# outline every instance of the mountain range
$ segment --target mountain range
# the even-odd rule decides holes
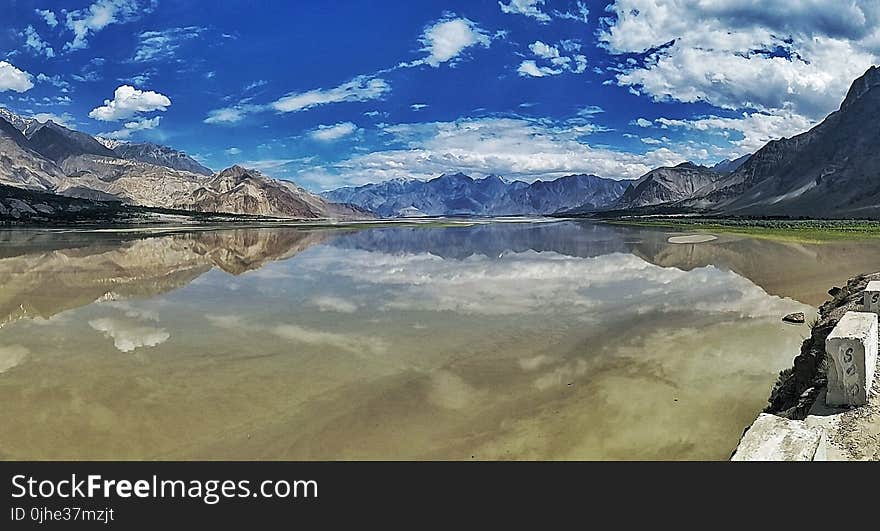
[[[630,184],[620,198],[609,206],[613,208],[635,208],[668,203],[685,199],[691,197],[700,190],[724,178],[725,174],[718,172],[714,169],[685,162],[673,167],[663,167],[652,170]]]
[[[442,175],[427,181],[412,179],[397,179],[355,187],[345,187],[323,193],[322,196],[331,201],[356,205],[371,211],[382,217],[436,216],[441,215],[476,215],[485,216],[550,214],[588,205],[596,208],[607,205],[618,199],[627,187],[627,182],[598,177],[594,175],[570,175],[550,181],[537,181],[530,183],[519,181],[508,181],[495,175],[477,179],[460,173]]]
[[[880,212],[880,126],[880,70],[874,66],[854,82],[839,109],[809,131],[792,137],[771,141],[753,155],[738,169],[713,186],[700,191],[682,202],[682,206],[743,215],[773,215],[839,217],[879,217]]]
[[[530,185],[518,182],[499,184],[497,177],[474,181],[461,175],[443,176],[427,183],[398,181],[325,192],[324,197],[352,202],[385,216],[414,213],[535,214],[578,214],[602,212],[615,215],[659,212],[668,213],[679,212],[747,216],[800,216],[833,218],[850,217],[879,218],[880,211],[880,127],[880,68],[873,66],[854,82],[839,109],[808,131],[793,137],[771,141],[754,153],[706,167],[687,162],[675,166],[654,169],[634,181],[624,181],[623,189],[595,176],[573,176],[546,183],[537,182]],[[547,199],[538,191],[543,186],[556,190]],[[487,190],[498,193],[487,197]]]
[[[373,214],[383,217],[458,215],[544,215],[551,214],[680,212],[743,216],[880,217],[880,81],[880,69],[872,67],[853,83],[839,109],[808,131],[790,138],[775,139],[754,153],[706,167],[688,162],[652,170],[634,181],[619,181],[592,175],[570,175],[550,181],[510,181],[494,175],[478,179],[459,173],[444,174],[431,180],[399,179],[313,194],[289,181],[277,180],[237,165],[215,173],[184,153],[164,146],[99,139],[50,121],[43,123],[0,109],[0,185],[100,202],[117,201],[140,206],[293,218],[358,218]]]
[[[716,215],[815,217],[824,218],[880,218],[880,127],[880,69],[873,65],[864,75],[854,81],[840,107],[812,129],[793,137],[773,140],[744,160],[732,171],[715,178],[703,168],[691,168],[686,172],[682,171],[668,179],[678,193],[670,194],[662,201],[644,202],[620,201],[613,207],[622,210],[662,206],[665,212],[697,212]],[[702,186],[695,186],[699,178],[704,181]],[[696,172],[704,175],[695,180]]]
[[[92,211],[106,210],[106,201],[148,207],[205,212],[287,218],[305,218],[364,219],[373,215],[356,207],[333,204],[291,182],[273,179],[254,170],[236,166],[215,173],[184,153],[167,147],[148,143],[129,143],[97,138],[50,121],[43,123],[31,118],[24,118],[0,107],[0,184],[37,193],[52,194],[96,202]],[[27,217],[34,208],[26,201],[37,196],[13,196],[7,187],[0,190],[10,202],[6,210],[19,214],[15,219]],[[44,214],[55,212],[69,214],[67,208],[82,209],[83,203],[51,201],[42,196],[36,200],[42,205],[63,205],[53,210],[44,206]]]

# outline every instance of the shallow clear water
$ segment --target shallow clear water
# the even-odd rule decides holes
[[[667,231],[564,221],[444,227],[219,230],[160,235],[18,231],[0,232],[0,457],[9,459],[88,458],[168,459],[727,459],[743,429],[764,405],[776,373],[789,365],[808,329],[783,324],[779,318],[792,311],[812,312],[831,285],[880,264],[880,244],[871,241],[808,245],[721,235],[717,240],[696,244],[669,244]]]

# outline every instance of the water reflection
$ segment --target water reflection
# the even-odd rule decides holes
[[[187,233],[160,237],[133,239],[132,235],[97,233],[53,233],[42,231],[0,231],[0,325],[21,318],[47,318],[60,312],[102,300],[151,297],[182,287],[215,267],[234,275],[261,268],[268,262],[289,258],[304,249],[325,239],[327,234],[292,230],[231,230],[227,231]]]
[[[115,234],[9,232],[0,234],[0,383],[0,457],[13,458],[165,458],[312,459],[384,458],[525,459],[724,458],[764,401],[775,373],[790,362],[805,330],[781,324],[780,316],[791,311],[810,311],[812,281],[828,272],[805,261],[836,260],[840,276],[879,257],[878,245],[806,246],[730,237],[698,245],[668,245],[666,232],[570,222],[479,225],[465,228],[392,228],[342,231],[278,229],[191,232],[150,237]],[[853,252],[841,263],[841,246]]]

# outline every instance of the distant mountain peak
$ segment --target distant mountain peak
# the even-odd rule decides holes
[[[842,110],[850,106],[867,94],[873,92],[880,97],[880,90],[873,90],[880,86],[880,69],[876,66],[871,66],[864,74],[853,82],[840,108]]]
[[[720,173],[730,173],[740,168],[753,154],[746,154],[734,159],[725,159],[710,167],[713,171]]]
[[[118,142],[111,146],[112,140],[102,142],[119,156],[124,159],[137,161],[208,176],[213,175],[213,171],[182,151],[150,142]]]
[[[103,145],[91,135],[70,129],[49,119],[39,127],[29,132],[28,139],[31,148],[45,157],[59,164],[67,158],[88,154],[113,158],[119,158],[117,154]]]
[[[31,118],[25,118],[15,113],[4,107],[0,107],[0,117],[23,133],[32,125],[35,120]]]
[[[464,180],[473,181],[473,178],[461,172],[457,172],[452,174],[443,173],[438,177],[433,180],[442,179],[447,179]]]
[[[217,176],[228,177],[239,177],[247,175],[254,176],[262,175],[259,171],[246,168],[240,165],[236,164],[218,172]]]
[[[112,150],[121,145],[126,143],[125,141],[114,139],[107,138],[100,136],[96,136],[95,139],[100,143],[106,147]]]
[[[702,188],[712,185],[724,177],[724,174],[717,173],[715,170],[689,162],[685,162],[675,166],[657,168],[650,171],[631,183],[629,187],[615,204],[615,208],[636,208],[661,204],[685,199],[691,197]]]

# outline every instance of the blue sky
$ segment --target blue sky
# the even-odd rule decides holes
[[[491,174],[529,181],[585,172],[618,179],[636,177],[654,167],[690,160],[706,164],[754,151],[768,140],[801,132],[837,108],[852,80],[874,63],[880,51],[880,4],[877,0],[760,2],[752,0],[531,0],[415,2],[88,0],[81,1],[5,0],[0,8],[0,104],[23,115],[51,118],[90,133],[134,141],[153,141],[182,149],[216,170],[238,162],[316,190],[402,177],[426,178],[459,170],[476,177]]]

